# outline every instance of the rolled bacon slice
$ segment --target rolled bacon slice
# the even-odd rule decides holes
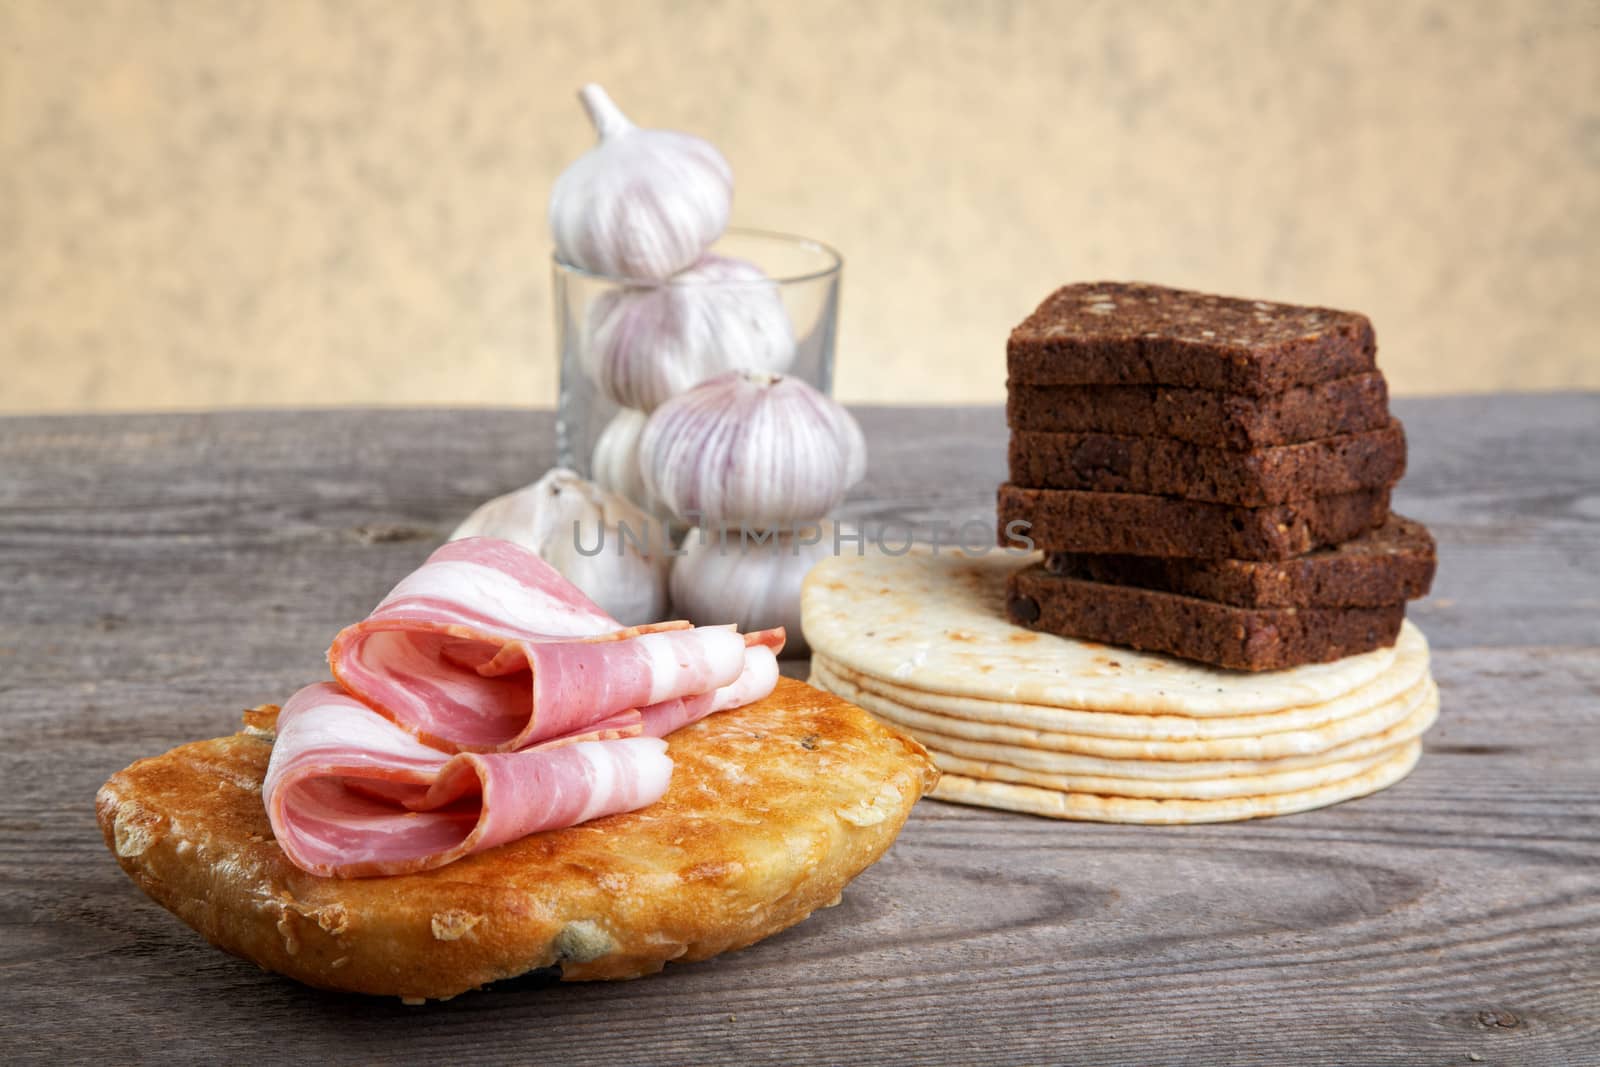
[[[506,541],[474,537],[445,544],[392,591],[365,620],[340,631],[328,653],[334,676],[347,691],[425,743],[453,752],[506,752],[527,748],[633,711],[718,691],[737,683],[747,666],[747,648],[782,644],[782,630],[748,637],[722,627],[690,628],[686,622],[629,628],[621,626],[533,552]]]
[[[776,684],[783,629],[740,635],[731,627],[691,628],[686,622],[624,628],[534,554],[506,541],[470,539],[446,544],[391,591],[365,621],[340,631],[328,653],[338,685],[322,683],[299,690],[283,707],[262,794],[275,835],[291,862],[312,874],[351,877],[424,871],[520,837],[646,806],[664,794],[673,768],[662,737],[709,714],[763,698]]]
[[[744,668],[735,681],[712,692],[677,698],[640,709],[642,734],[659,739],[712,713],[743,706],[765,697],[775,689],[779,671],[776,655],[781,650],[784,638],[780,629],[748,634]]]
[[[652,736],[609,740],[571,740],[521,752],[452,755],[427,746],[332,684],[321,683],[301,689],[283,706],[262,792],[275,837],[293,864],[315,875],[346,877],[399,874],[431,869],[538,831],[559,828],[647,806],[665,794],[673,768],[664,741]]]

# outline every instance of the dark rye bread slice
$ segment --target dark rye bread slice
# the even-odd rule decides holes
[[[1057,290],[1011,333],[1007,348],[1009,381],[1029,385],[1174,385],[1261,396],[1375,370],[1376,343],[1369,319],[1358,313],[1232,298],[1139,283],[1098,282],[1070,285]]]
[[[1436,546],[1424,525],[1392,513],[1384,526],[1344,543],[1282,561],[1168,559],[1139,556],[1054,553],[1047,555],[1044,567],[1053,574],[1084,580],[1152,589],[1247,608],[1378,607],[1427,596],[1436,568]]]
[[[1154,494],[1259,508],[1309,498],[1393,485],[1403,475],[1406,462],[1406,442],[1401,424],[1393,419],[1384,429],[1324,438],[1311,442],[1242,451],[1212,448],[1166,438],[1095,434],[1012,431],[1009,453],[1011,483],[1022,486],[1106,492]]]
[[[1263,398],[1205,389],[1162,386],[1081,386],[1008,383],[1007,420],[1011,429],[1046,432],[1100,433],[1170,438],[1205,446],[1241,450],[1303,442],[1330,436],[1380,429],[1389,423],[1387,386],[1383,374],[1374,372],[1293,388]]]
[[[1382,525],[1390,512],[1388,488],[1314,498],[1266,508],[1249,508],[1151,495],[1026,488],[1005,483],[998,490],[998,540],[1001,545],[1059,552],[1248,560],[1284,560],[1320,547],[1344,542]]]
[[[1334,660],[1393,645],[1405,616],[1403,603],[1374,607],[1250,609],[1154,590],[1092,582],[1049,574],[1040,564],[1016,572],[1008,579],[1007,612],[1012,622],[1036,630],[1082,639],[1158,652],[1235,670],[1266,671]]]

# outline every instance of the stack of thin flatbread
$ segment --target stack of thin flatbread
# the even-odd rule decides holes
[[[1038,560],[1036,555],[996,551],[977,558],[948,547],[937,553],[921,547],[901,556],[842,556],[824,560],[808,575],[802,599],[804,628],[813,652],[811,682],[904,729],[927,747],[944,774],[933,797],[1067,819],[1160,824],[1230,821],[1302,811],[1373,793],[1402,779],[1420,758],[1421,736],[1438,716],[1438,693],[1429,671],[1429,649],[1421,631],[1407,621],[1394,646],[1330,662],[1256,674],[1230,671],[1163,656],[1035,632],[1009,623],[1005,614],[1006,578]]]

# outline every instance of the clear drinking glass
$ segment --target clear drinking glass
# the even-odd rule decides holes
[[[772,232],[731,228],[711,250],[715,254],[746,260],[761,268],[776,285],[798,345],[794,361],[785,373],[799,377],[825,393],[831,393],[842,259],[834,249],[814,240]],[[557,425],[559,463],[587,477],[593,476],[591,457],[601,432],[620,409],[586,373],[583,356],[589,311],[595,300],[611,291],[640,286],[637,282],[594,274],[553,259],[553,277],[557,338],[561,354],[560,385]],[[664,285],[716,285],[721,283],[707,281],[669,282]]]

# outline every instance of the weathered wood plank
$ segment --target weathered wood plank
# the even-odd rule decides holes
[[[100,844],[90,808],[94,788],[117,767],[186,739],[230,730],[240,707],[281,696],[322,669],[322,647],[341,623],[361,614],[481,498],[531,480],[551,459],[549,415],[505,412],[332,412],[0,420],[0,939],[0,1060],[305,1058],[390,1062],[557,1059],[573,1065],[625,1062],[1366,1063],[1464,1062],[1578,1064],[1600,1061],[1600,412],[1600,396],[1425,400],[1398,405],[1412,436],[1412,468],[1398,506],[1433,527],[1443,551],[1436,597],[1414,613],[1433,639],[1445,708],[1422,765],[1406,783],[1370,799],[1291,818],[1225,826],[1164,829],[1067,824],[924,802],[892,854],[848,889],[842,905],[745,952],[624,985],[563,987],[524,981],[426,1008],[311,992],[216,952],[133,889]],[[952,522],[988,514],[1005,459],[997,410],[868,410],[873,471],[848,508],[857,518]]]

